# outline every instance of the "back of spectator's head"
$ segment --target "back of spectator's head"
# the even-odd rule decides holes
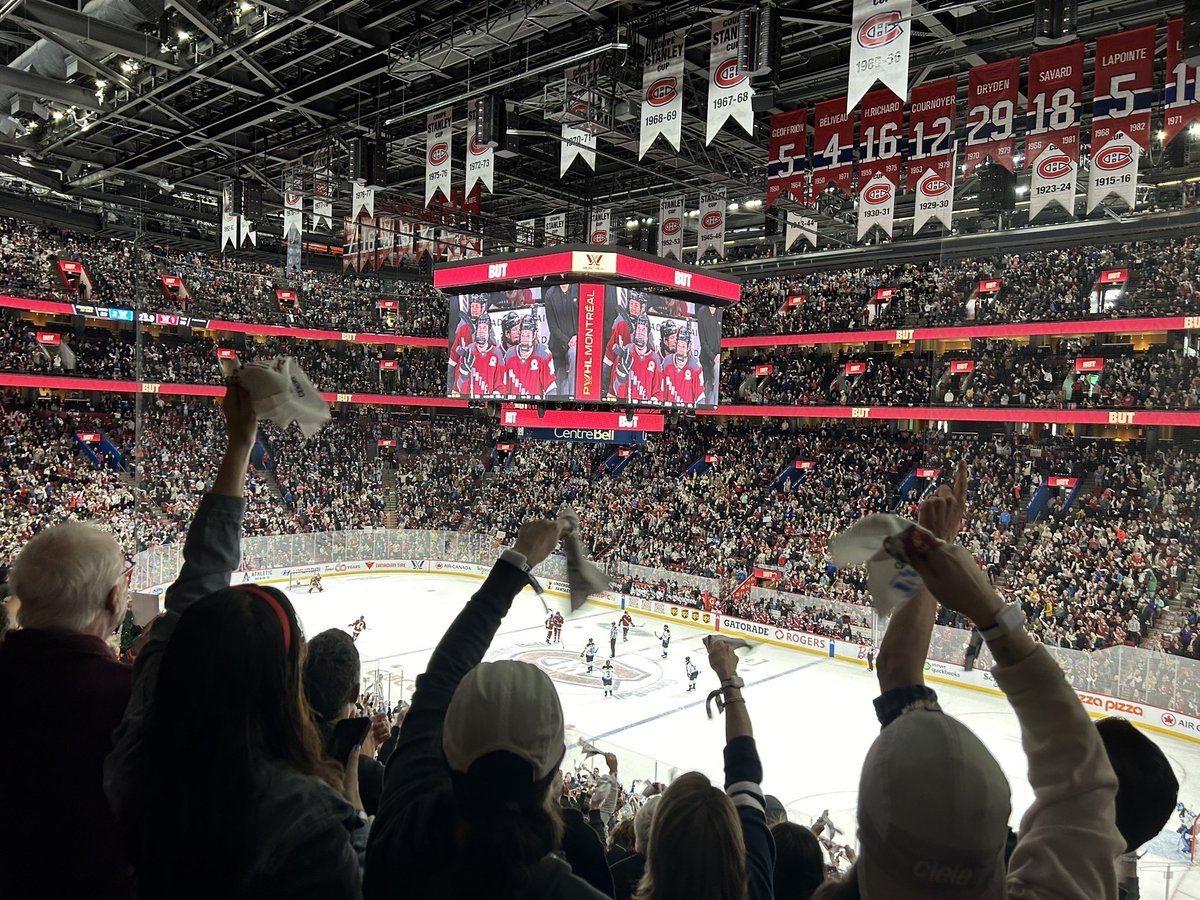
[[[965,725],[940,711],[910,710],[885,728],[872,745],[863,764],[859,790],[858,827],[860,850],[856,867],[858,887],[863,900],[924,900],[934,896],[948,900],[998,900],[1005,896],[1005,848],[1011,807],[1009,786],[1002,770],[988,749]]]
[[[1118,782],[1116,801],[1116,825],[1126,843],[1126,852],[1133,852],[1159,833],[1175,810],[1178,792],[1178,781],[1165,754],[1150,738],[1135,728],[1128,720],[1118,717],[1108,717],[1095,722]]]
[[[777,824],[788,822],[788,815],[786,810],[779,798],[774,795],[768,794],[764,796],[766,818],[768,827],[772,827]]]
[[[619,847],[631,852],[635,849],[635,823],[633,818],[627,818],[622,820],[609,832],[608,846],[609,850]]]
[[[633,820],[634,836],[634,849],[639,853],[646,854],[653,823],[661,797],[653,796],[638,810]]]
[[[825,862],[819,841],[810,829],[795,823],[785,821],[770,827],[776,848],[776,859],[774,873],[774,895],[777,900],[809,900],[813,892],[825,880]]]
[[[667,787],[651,824],[645,872],[635,895],[639,900],[746,900],[748,893],[745,844],[738,816],[732,800],[701,773],[691,772],[679,777]]]
[[[128,601],[128,589],[123,577],[128,565],[120,547],[110,533],[78,522],[64,522],[42,531],[28,542],[13,562],[9,578],[10,591],[20,599],[20,623],[21,627],[93,632],[100,636],[108,634],[120,621]]]
[[[316,635],[308,642],[303,663],[303,684],[307,699],[319,723],[333,723],[345,717],[348,706],[354,703],[360,691],[360,659],[357,647],[350,635],[338,629],[330,629]]]

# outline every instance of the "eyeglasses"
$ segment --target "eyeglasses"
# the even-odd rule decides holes
[[[125,559],[126,567],[123,571],[123,576],[125,584],[127,588],[131,587],[133,571],[136,565],[136,561],[131,556],[127,555],[123,558]]]

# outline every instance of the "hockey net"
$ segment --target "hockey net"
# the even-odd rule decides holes
[[[312,578],[316,573],[311,570],[306,572],[295,572],[289,574],[287,586],[287,590],[296,590],[307,589]]]

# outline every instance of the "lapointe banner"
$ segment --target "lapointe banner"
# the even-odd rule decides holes
[[[974,67],[970,70],[967,100],[967,136],[965,144],[964,177],[969,175],[989,157],[1010,171],[1014,171],[1015,115],[1020,79],[1020,58],[1015,58],[986,65]]]
[[[770,207],[784,192],[788,193],[800,204],[808,203],[805,190],[805,175],[807,120],[807,106],[797,110],[776,114],[770,119],[770,138],[767,177],[766,206]]]
[[[876,225],[890,238],[893,232],[894,213],[897,186],[881,172],[877,172],[871,180],[860,188],[857,224],[857,239],[861,241]]]
[[[867,94],[862,103],[859,142],[859,184],[864,185],[881,172],[895,186],[900,185],[900,168],[904,102],[887,90],[877,90]]]
[[[913,88],[909,113],[907,189],[916,193],[914,204],[914,233],[919,232],[930,219],[940,222],[947,230],[951,229],[955,178],[956,174],[954,138],[956,127],[957,79],[952,77]]]
[[[639,140],[639,160],[643,157],[660,135],[677,151],[680,147],[681,133],[685,33],[670,33],[650,41],[647,47],[643,73],[640,135]]]
[[[1153,68],[1156,27],[1149,27],[1102,37],[1096,41],[1096,52],[1092,120],[1091,159],[1087,206],[1089,214],[1107,197],[1115,194],[1132,210],[1136,201],[1136,188],[1140,153],[1149,148],[1151,111],[1153,96]]]
[[[425,206],[428,207],[437,193],[441,192],[446,203],[451,203],[451,133],[452,111],[449,107],[442,110],[429,113],[427,117],[426,154]]]
[[[606,245],[610,243],[610,233],[611,211],[609,207],[602,209],[593,209],[590,216],[588,243],[594,245]]]
[[[711,143],[726,121],[732,117],[749,134],[753,135],[753,93],[748,76],[740,71],[738,63],[738,51],[739,13],[727,16],[717,17],[711,21],[711,34],[706,134],[706,144]]]
[[[1173,19],[1168,22],[1167,31],[1166,67],[1164,93],[1164,145],[1168,145],[1191,124],[1200,121],[1200,104],[1197,100],[1197,68],[1185,63],[1182,48],[1184,32],[1182,19]]]
[[[797,240],[803,237],[811,247],[816,248],[818,235],[816,219],[801,211],[795,210],[788,210],[785,234],[785,242],[784,253],[789,252],[795,244]]]
[[[877,80],[902,102],[908,95],[908,76],[912,6],[911,0],[855,0],[853,8],[846,112],[851,112]]]
[[[665,258],[673,257],[677,260],[682,261],[682,252],[684,231],[683,227],[684,195],[677,195],[672,197],[665,198],[660,201],[660,207],[658,245],[658,255]]]
[[[814,120],[814,143],[812,157],[812,174],[811,197],[817,198],[827,185],[832,183],[843,193],[849,195],[853,179],[854,125],[852,115],[846,111],[844,97],[816,104]]]
[[[547,215],[544,219],[544,242],[546,246],[550,246],[565,243],[566,233],[566,212]]]
[[[722,188],[714,192],[700,194],[698,229],[697,261],[702,260],[709,251],[714,251],[719,258],[725,258],[725,233],[726,191]]]
[[[466,139],[466,158],[465,193],[469,195],[477,183],[483,185],[490,193],[494,193],[494,146],[486,143],[479,143],[476,138],[475,119],[479,109],[475,103],[469,106],[469,115]]]

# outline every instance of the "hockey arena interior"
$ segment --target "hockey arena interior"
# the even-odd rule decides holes
[[[1200,0],[426,0],[0,0],[0,769],[0,898],[51,900],[498,898],[512,900],[936,900],[1200,898],[1196,840],[1200,792]]]

